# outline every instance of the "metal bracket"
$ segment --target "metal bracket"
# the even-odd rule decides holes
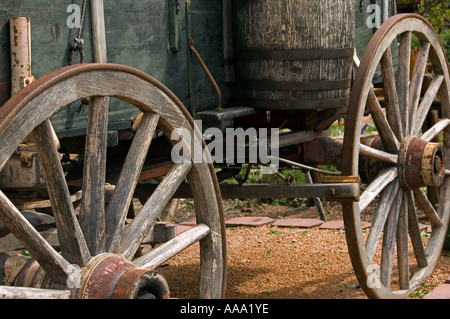
[[[180,52],[181,44],[181,35],[180,37],[181,32],[180,5],[180,0],[168,0],[169,12],[169,48],[172,53],[176,53]]]

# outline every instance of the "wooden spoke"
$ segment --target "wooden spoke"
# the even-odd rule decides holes
[[[187,175],[193,164],[184,162],[183,163],[174,165],[174,166],[145,204],[143,208],[136,218],[122,231],[121,240],[118,250],[121,254],[130,259],[133,257],[142,240],[172,197]],[[114,248],[114,242],[111,248]]]
[[[399,281],[400,289],[409,289],[409,260],[408,225],[408,210],[407,191],[403,191],[403,200],[399,214],[398,220],[397,237],[397,253],[398,263]]]
[[[70,272],[70,263],[63,258],[39,233],[25,218],[0,190],[0,218],[2,221],[10,230],[14,235],[24,246],[28,250],[33,254],[33,256],[46,271],[55,283],[64,284]]]
[[[372,88],[369,93],[367,104],[368,109],[371,115],[381,139],[384,147],[386,150],[393,153],[398,151],[400,148],[400,144],[385,116],[381,106]]]
[[[399,216],[402,205],[403,192],[398,192],[395,200],[390,210],[389,214],[383,234],[382,253],[381,259],[380,278],[381,283],[385,286],[389,286],[390,284],[392,272],[392,267],[394,252],[395,248],[396,236],[398,225]]]
[[[415,203],[414,199],[414,195],[411,191],[407,192],[408,210],[408,225],[411,242],[414,250],[417,262],[419,267],[427,267],[428,263],[423,243],[416,211]]]
[[[108,98],[97,97],[93,97],[90,102],[89,109],[84,165],[83,178],[83,194],[80,207],[79,219],[90,251],[93,256],[105,251],[105,188],[106,166],[107,131],[108,121]]]
[[[60,157],[55,144],[48,142],[52,135],[52,128],[49,120],[46,120],[43,124],[39,125],[34,131],[32,136],[35,141],[42,167],[43,167],[48,191],[56,224],[59,230],[58,235],[63,256],[71,263],[81,266],[85,265],[91,257],[85,240],[76,216],[67,185],[65,180],[65,176],[60,161]]]
[[[190,246],[204,238],[210,233],[210,228],[204,224],[200,224],[187,231],[181,234],[170,241],[162,245],[143,256],[138,258],[133,261],[134,264],[139,267],[153,269],[159,266],[171,258],[175,256]]]
[[[444,76],[440,75],[436,75],[433,79],[425,94],[422,99],[422,101],[420,104],[415,118],[413,118],[413,128],[412,135],[418,135],[421,130],[424,123],[429,112],[433,102],[444,80]]]
[[[367,237],[366,246],[367,254],[370,260],[372,260],[380,238],[385,224],[388,216],[389,210],[393,203],[399,190],[399,183],[397,179],[384,189],[381,195],[370,230],[369,236]]]
[[[31,288],[17,287],[10,287],[0,286],[0,299],[61,299],[70,299],[72,292],[71,290],[66,290],[44,289]]]
[[[143,117],[137,132],[134,138],[123,167],[112,198],[108,205],[106,213],[107,218],[106,225],[107,246],[109,251],[113,238],[119,235],[124,223],[143,165],[159,120],[159,116],[151,113],[144,113]]]
[[[411,123],[411,126],[407,134],[414,134],[415,126],[415,119],[417,116],[418,108],[420,100],[421,95],[424,76],[428,60],[428,56],[430,49],[430,43],[426,42],[420,44],[418,51],[411,80],[411,83],[409,95],[410,100],[409,101],[410,108],[409,115],[409,123]]]
[[[403,140],[404,136],[402,126],[402,117],[400,109],[398,93],[397,92],[397,86],[395,82],[395,75],[393,66],[391,50],[388,48],[383,55],[380,62],[381,66],[381,71],[384,82],[384,86],[386,106],[386,115],[387,119],[395,134],[398,140]]]
[[[377,245],[382,233],[384,225],[385,225],[388,215],[390,209],[393,205],[394,200],[399,190],[399,184],[398,180],[396,180],[386,187],[381,194],[380,200],[378,204],[376,212],[373,220],[368,238],[366,242],[366,248],[369,259],[372,260],[376,250]]]
[[[386,168],[388,169],[383,169],[375,179],[367,188],[363,193],[360,198],[359,207],[361,212],[380,194],[382,190],[386,188],[386,186],[390,184],[398,175],[397,168]]]
[[[414,192],[414,197],[416,201],[416,202],[422,209],[430,222],[433,226],[434,227],[439,227],[443,225],[443,224],[442,220],[429,200],[424,192],[420,189],[416,189],[412,192]]]
[[[450,119],[446,118],[447,119],[442,119],[440,120],[422,135],[422,139],[428,142],[430,142],[444,130],[450,125]]]
[[[398,155],[392,154],[372,148],[372,147],[362,144],[360,146],[360,154],[367,157],[378,160],[378,161],[390,164],[397,164],[398,160]]]
[[[409,113],[410,109],[409,104],[410,78],[410,67],[411,45],[411,32],[406,32],[401,34],[399,38],[399,52],[398,65],[397,84],[400,113],[400,117],[402,121],[402,125],[403,137],[409,132]]]

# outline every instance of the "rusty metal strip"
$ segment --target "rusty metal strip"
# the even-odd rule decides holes
[[[322,80],[301,82],[297,81],[287,81],[261,80],[242,80],[241,82],[242,86],[248,89],[266,90],[281,91],[320,91],[342,89],[347,89],[351,87],[351,77],[346,79],[332,80]]]
[[[349,97],[336,98],[332,99],[324,99],[302,100],[273,99],[268,99],[248,97],[244,99],[247,106],[258,108],[263,108],[285,110],[316,110],[323,109],[346,108],[348,105]]]
[[[245,60],[273,60],[277,61],[300,60],[312,60],[327,59],[346,58],[353,57],[354,51],[354,47],[348,47],[350,48],[327,49],[308,49],[286,50],[255,49],[246,49],[239,52],[239,58]]]

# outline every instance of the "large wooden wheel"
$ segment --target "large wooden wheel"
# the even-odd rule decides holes
[[[367,174],[359,174],[368,177],[362,182],[360,202],[343,202],[346,233],[352,262],[360,283],[369,297],[378,298],[405,297],[427,279],[434,269],[441,252],[450,216],[449,170],[450,140],[450,82],[448,64],[437,34],[426,20],[416,15],[397,15],[386,21],[372,38],[361,61],[352,92],[346,123],[342,169],[345,176],[357,176],[359,167],[363,163],[371,163],[370,167],[363,168]],[[377,85],[373,79],[377,69],[381,70],[384,94],[377,97],[375,93]],[[414,35],[419,41],[415,63],[411,62],[411,43]],[[432,229],[429,239],[421,236],[421,224],[430,225]],[[372,223],[369,233],[364,233],[361,226],[361,220],[368,220]],[[376,133],[367,133],[364,126],[370,121],[376,128]],[[392,48],[398,49],[398,67],[394,67]]]
[[[157,128],[169,137],[176,128],[184,128],[193,135],[196,126],[182,104],[170,91],[153,78],[129,67],[109,64],[84,64],[58,70],[39,79],[11,99],[0,109],[0,167],[2,167],[21,142],[30,134],[35,142],[44,173],[58,232],[60,251],[50,246],[22,215],[5,194],[0,191],[0,219],[21,242],[43,269],[51,281],[48,286],[33,289],[21,287],[0,287],[0,296],[8,298],[65,297],[86,298],[132,298],[151,295],[158,297],[168,297],[167,284],[162,276],[152,270],[196,242],[200,242],[200,298],[220,298],[224,296],[225,262],[225,239],[220,194],[212,165],[185,160],[174,165],[148,199],[140,213],[125,227],[125,219],[151,142]],[[67,104],[90,97],[81,203],[78,217],[71,200],[68,187],[61,164],[61,157],[51,138],[50,116]],[[103,102],[109,97],[121,99],[137,107],[144,114],[129,150],[111,198],[105,203],[106,138],[107,134],[108,104]],[[197,226],[142,256],[135,258],[139,246],[179,186],[187,180],[194,196]],[[47,289],[57,286],[63,290]]]

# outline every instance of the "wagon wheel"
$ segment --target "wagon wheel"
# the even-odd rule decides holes
[[[188,159],[175,163],[145,204],[138,216],[125,227],[124,222],[148,150],[157,127],[168,137],[175,129],[182,128],[193,134],[195,125],[179,100],[166,88],[153,78],[129,67],[109,64],[85,64],[60,69],[41,78],[15,96],[0,109],[0,167],[2,167],[24,138],[32,132],[45,175],[59,236],[60,252],[51,247],[44,239],[23,217],[4,193],[0,191],[0,217],[2,221],[30,252],[51,279],[52,288],[57,285],[65,290],[0,287],[2,297],[67,297],[69,287],[71,297],[86,298],[135,297],[149,291],[156,296],[167,297],[167,282],[152,270],[193,243],[200,242],[200,298],[221,298],[224,293],[225,261],[225,244],[221,202],[214,170],[207,162],[198,164]],[[69,191],[60,162],[60,155],[50,139],[50,116],[64,106],[87,97],[92,97],[89,109],[81,209],[78,217],[69,198]],[[107,97],[114,97],[132,104],[144,115],[126,158],[109,205],[105,205],[105,167],[106,163],[107,103],[101,103]],[[137,259],[133,259],[143,239],[179,186],[186,178],[193,193],[197,222],[197,226]],[[189,155],[187,146],[183,157]],[[76,274],[77,265],[82,271]]]
[[[370,298],[389,298],[404,297],[424,282],[432,273],[440,255],[445,237],[450,212],[448,167],[450,150],[450,82],[448,64],[438,37],[430,24],[418,15],[397,15],[386,21],[372,38],[362,59],[352,91],[347,120],[344,142],[343,175],[358,176],[358,164],[363,156],[370,158],[378,168],[376,172],[371,171],[372,178],[362,190],[359,202],[343,202],[344,216],[349,251],[355,272],[361,285]],[[382,143],[359,143],[364,137],[364,120],[372,119]],[[373,78],[377,68],[381,68],[384,88],[384,104],[375,97]],[[416,62],[412,68],[410,59],[412,34],[420,41]],[[428,241],[421,237],[420,224],[429,224],[433,229]],[[391,48],[398,45],[399,51],[398,68],[393,67]],[[363,234],[361,221],[370,217],[371,224],[369,234]],[[434,206],[427,195],[438,189],[440,197]],[[431,81],[427,87],[424,83],[424,74],[428,63]],[[371,117],[363,118],[366,109]]]

